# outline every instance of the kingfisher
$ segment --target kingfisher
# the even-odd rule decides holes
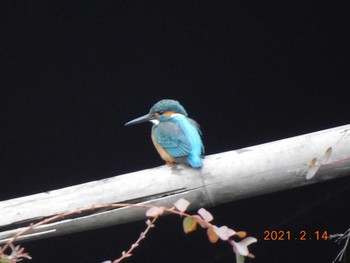
[[[149,113],[126,123],[125,126],[132,125],[149,121],[153,123],[151,134],[152,141],[161,158],[169,165],[176,163],[186,164],[194,168],[201,168],[203,165],[202,159],[204,152],[204,147],[201,138],[202,133],[201,133],[200,128],[196,121],[188,117],[187,113],[183,106],[178,101],[170,99],[163,99],[158,102],[151,108]]]

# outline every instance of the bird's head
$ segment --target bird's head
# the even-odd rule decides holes
[[[168,120],[175,114],[180,114],[184,116],[187,116],[187,112],[184,108],[178,101],[169,99],[163,99],[155,104],[151,109],[149,113],[145,115],[130,121],[125,124],[126,125],[131,125],[140,123],[148,121],[150,121],[155,124],[158,124],[159,122]]]

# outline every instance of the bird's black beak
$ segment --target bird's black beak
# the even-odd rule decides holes
[[[145,115],[130,121],[126,123],[125,122],[125,126],[137,124],[141,123],[155,119],[155,117],[149,114],[147,114]]]

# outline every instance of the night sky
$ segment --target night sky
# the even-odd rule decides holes
[[[168,0],[146,1],[129,0],[65,1],[49,0],[24,1],[0,0],[0,122],[0,150],[1,201],[163,165],[150,140],[150,124],[125,127],[125,122],[147,113],[153,104],[164,97],[178,100],[201,126],[207,155],[251,146],[350,123],[349,90],[350,78],[349,4],[344,1],[222,1]],[[246,262],[257,263],[332,262],[342,247],[331,241],[263,241],[264,230],[321,231],[326,230],[331,233],[344,232],[350,225],[348,214],[350,202],[350,178],[343,178],[310,186],[257,197],[209,208],[218,224],[228,225],[237,230],[243,229],[260,240],[249,248],[257,257]],[[96,262],[116,258],[135,241],[144,227],[144,221],[130,224],[32,242],[23,244],[33,257],[32,262]],[[224,243],[212,245],[208,242],[204,231],[184,235],[180,218],[164,216],[128,262],[235,262],[230,246]]]

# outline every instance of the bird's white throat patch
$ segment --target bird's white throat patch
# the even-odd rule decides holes
[[[153,124],[158,125],[160,121],[156,119],[153,119],[149,121],[153,123]]]

